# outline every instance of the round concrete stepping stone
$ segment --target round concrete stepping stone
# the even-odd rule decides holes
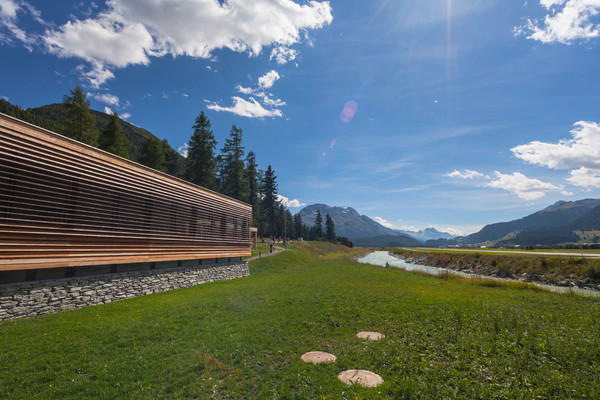
[[[361,370],[353,369],[342,372],[338,375],[338,379],[347,385],[358,384],[364,387],[376,387],[384,382],[382,378],[377,374],[367,370]]]
[[[376,341],[381,339],[385,337],[384,335],[378,332],[369,331],[365,331],[363,332],[359,332],[357,335],[359,338],[366,339],[373,341]]]
[[[318,351],[312,351],[306,353],[301,356],[301,359],[306,362],[316,364],[327,362],[334,362],[338,358],[334,355],[329,353]]]

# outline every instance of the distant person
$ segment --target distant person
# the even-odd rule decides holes
[[[273,251],[274,243],[272,239],[269,244],[270,249],[270,253],[274,252]]]

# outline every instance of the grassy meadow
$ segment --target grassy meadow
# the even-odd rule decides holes
[[[0,323],[0,398],[15,399],[247,399],[465,399],[600,398],[600,299],[555,294],[514,286],[431,276],[357,263],[353,259],[361,250],[348,251],[334,245],[307,243],[293,250],[250,262],[251,277],[146,296],[52,315]],[[344,370],[357,368],[379,372],[385,384],[371,389],[341,384],[335,376]],[[316,365],[302,363],[300,355],[311,350],[329,351],[339,357],[335,363]],[[356,337],[357,331],[376,330],[387,336],[380,342],[366,342]]]

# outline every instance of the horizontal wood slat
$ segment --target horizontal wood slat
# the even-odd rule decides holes
[[[0,114],[0,271],[44,268],[233,257],[250,256],[250,229],[252,209],[250,205],[197,186],[2,114]]]

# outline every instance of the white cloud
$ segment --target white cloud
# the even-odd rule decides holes
[[[259,78],[258,81],[258,85],[262,88],[270,88],[274,85],[275,81],[279,80],[280,76],[278,72],[274,70],[272,70],[267,73]]]
[[[32,16],[39,23],[45,24],[40,17],[40,11],[25,1],[21,0],[0,0],[0,43],[14,44],[12,38],[16,38],[18,40],[30,51],[32,51],[34,46],[38,40],[38,36],[30,35],[17,25],[19,13],[26,13]],[[1,31],[5,30],[6,34]]]
[[[4,19],[13,20],[17,18],[17,12],[20,8],[19,4],[15,1],[11,0],[0,0],[0,18]]]
[[[520,198],[526,200],[534,200],[543,197],[548,191],[562,189],[550,183],[540,181],[537,179],[531,179],[520,173],[516,172],[511,175],[501,173],[497,171],[495,173],[496,179],[486,184],[489,187],[505,190],[516,195]]]
[[[92,87],[98,88],[106,81],[114,78],[114,74],[102,64],[97,62],[92,62],[90,68],[86,71],[84,66],[79,66],[78,69],[82,74],[84,78],[88,80]]]
[[[588,188],[600,188],[600,125],[593,122],[580,121],[574,124],[576,128],[571,131],[572,139],[562,139],[557,143],[549,143],[534,141],[527,144],[514,147],[511,150],[516,157],[530,163],[554,169],[570,170],[570,177],[566,180],[576,186]]]
[[[124,114],[120,114],[119,117],[124,120],[130,119],[131,115],[130,113],[122,113]]]
[[[306,205],[306,204],[297,199],[291,199],[291,200],[284,196],[280,195],[276,195],[276,200],[280,203],[285,207],[292,208],[296,208],[301,207]]]
[[[276,117],[280,117],[284,114],[278,109],[269,110],[265,108],[252,97],[250,97],[249,101],[237,96],[232,96],[233,105],[229,107],[223,107],[215,103],[208,102],[207,108],[216,111],[223,111],[230,112],[237,115],[252,118]]]
[[[113,113],[112,109],[107,106],[105,106],[104,109],[105,114],[112,115]]]
[[[376,216],[371,218],[378,223],[383,226],[391,229],[395,229],[395,225],[381,217]]]
[[[569,44],[576,40],[588,40],[600,36],[600,31],[598,23],[593,21],[600,11],[600,0],[540,0],[540,3],[549,13],[545,15],[543,22],[528,19],[526,26],[515,27],[515,34],[529,34],[527,38],[546,43],[559,42],[557,43]]]
[[[279,64],[285,64],[288,62],[295,60],[298,54],[297,50],[288,48],[283,46],[279,46],[272,49],[269,59],[270,61],[274,59]]]
[[[177,152],[185,158],[187,158],[189,149],[189,144],[187,143],[185,143],[177,149]]]
[[[600,188],[600,169],[595,169],[591,168],[581,167],[581,168],[570,171],[570,177],[566,179],[573,185],[586,188],[587,189],[591,189]]]
[[[236,88],[237,91],[243,94],[251,94],[255,93],[255,90],[251,88],[242,87],[241,85],[237,85]]]
[[[119,106],[120,101],[118,97],[114,95],[106,93],[94,93],[96,94],[91,94],[91,97],[101,102],[111,106]]]
[[[262,101],[262,105],[257,101],[255,97],[251,97],[247,100],[238,96],[232,96],[233,105],[229,107],[222,107],[215,102],[205,101],[209,104],[208,108],[213,110],[231,112],[237,115],[252,118],[277,117],[283,117],[282,111],[276,107],[287,105],[283,100],[272,98],[270,94],[265,93],[264,89],[271,88],[280,77],[277,71],[271,70],[264,75],[258,78],[257,87],[245,87],[238,84],[235,88],[236,91],[245,95],[254,95]]]
[[[257,56],[265,46],[287,47],[303,40],[301,32],[330,24],[333,19],[329,2],[312,1],[302,4],[289,0],[229,0],[225,2],[202,0],[155,0],[151,2],[144,0],[109,0],[107,10],[84,20],[74,19],[55,29],[50,29],[45,32],[43,39],[49,51],[61,57],[73,57],[82,59],[95,66],[93,71],[105,72],[94,80],[98,85],[113,77],[105,73],[111,69],[138,64],[148,64],[151,57],[159,57],[169,54],[173,56],[183,55],[210,59],[213,50],[224,48]],[[3,0],[2,12],[8,16],[15,15],[15,1]],[[291,58],[293,52],[283,50],[281,58]]]
[[[555,169],[571,169],[580,167],[595,168],[600,168],[600,127],[597,123],[581,121],[574,124],[577,127],[571,131],[573,138],[561,140],[556,144],[534,141],[524,145],[517,146],[511,149],[515,156],[529,163],[544,166]]]
[[[286,105],[286,104],[283,100],[279,99],[273,99],[263,92],[260,92],[256,94],[262,98],[264,104],[268,106],[274,107],[278,107]]]
[[[5,101],[9,101],[10,100],[9,97],[5,96],[0,96],[0,98],[4,99]]]
[[[575,194],[575,193],[563,190],[562,192],[561,190],[561,194],[565,196],[574,196]]]
[[[463,171],[462,172],[455,169],[453,172],[443,175],[445,176],[453,178],[468,179],[475,179],[473,178],[483,177],[483,174],[479,172],[472,170],[467,169]]]

